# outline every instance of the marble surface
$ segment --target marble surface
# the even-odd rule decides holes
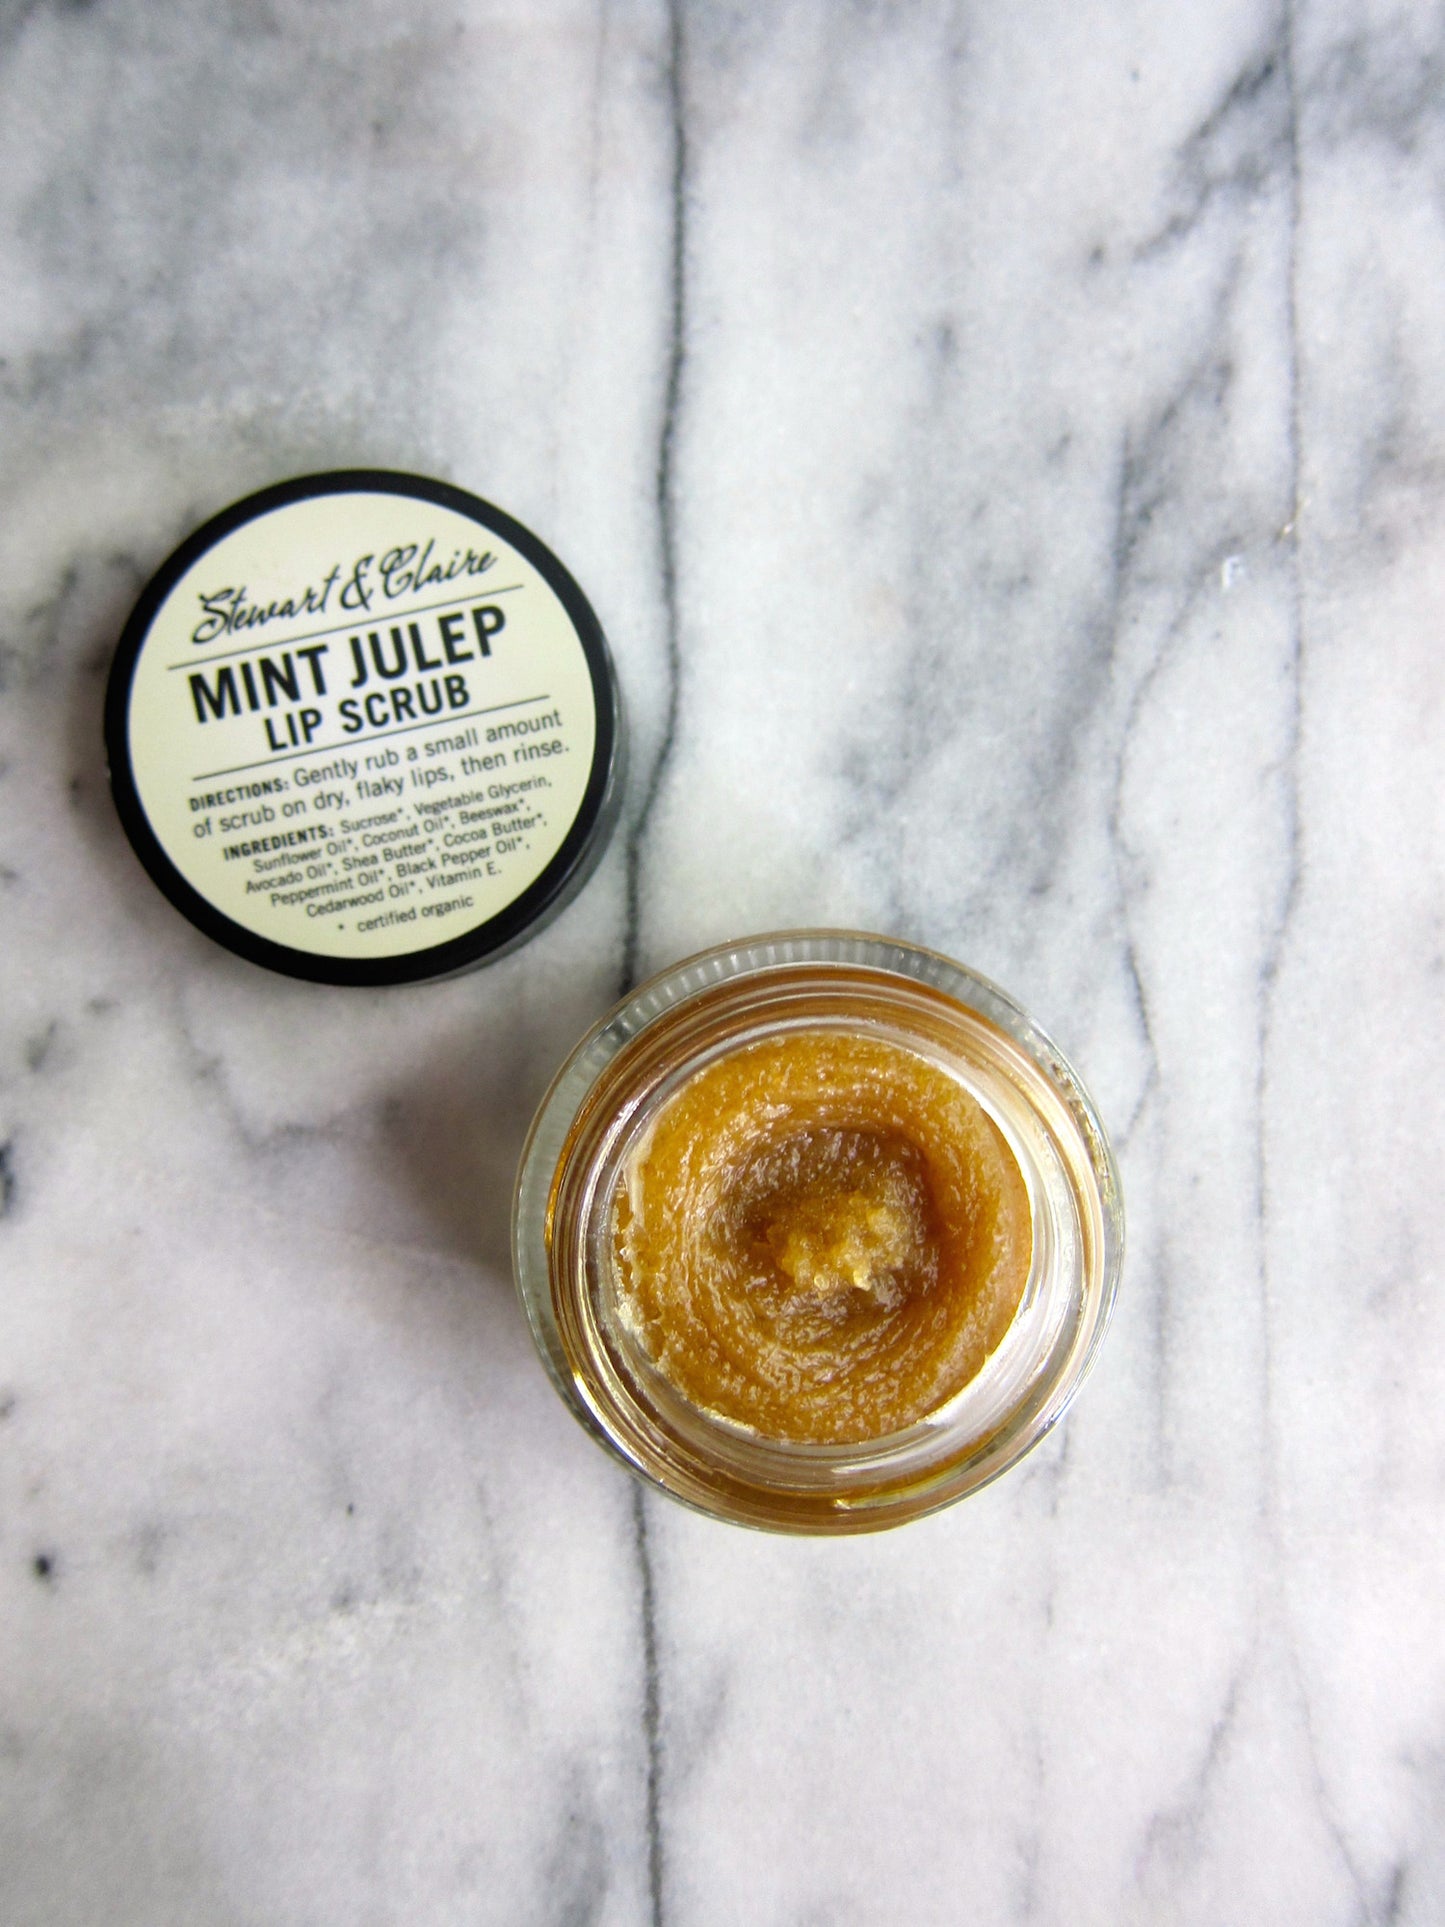
[[[1445,1919],[1445,1305],[1442,1301],[1442,699],[1445,683],[1445,13],[1425,0],[1225,0],[1206,6],[581,0],[5,0],[0,18],[0,1910],[5,1923],[562,1923],[854,1927],[858,1923],[1437,1923]],[[554,1065],[627,980],[715,939],[800,922],[877,927],[946,948],[1013,989],[1080,1062],[1118,1139],[1131,1235],[1115,1329],[1069,1420],[1022,1468],[952,1512],[875,1540],[793,1543],[716,1526],[639,1491],[572,1424],[535,1359],[509,1284],[506,1216],[521,1133]],[[447,986],[378,994],[315,990],[247,967],[190,930],[146,881],[113,820],[98,745],[107,656],[139,584],[196,520],[273,478],[352,463],[435,472],[504,505],[550,540],[588,589],[614,643],[635,751],[623,829],[583,897],[521,954]]]

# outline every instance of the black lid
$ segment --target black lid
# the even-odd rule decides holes
[[[353,470],[302,477],[261,490],[210,519],[170,556],[144,590],[123,631],[107,687],[105,734],[114,799],[127,835],[152,879],[195,926],[246,959],[310,981],[366,985],[422,981],[470,968],[518,944],[580,888],[604,846],[620,805],[623,739],[616,681],[602,630],[580,587],[550,550],[518,522],[478,498],[442,482],[389,471]]]

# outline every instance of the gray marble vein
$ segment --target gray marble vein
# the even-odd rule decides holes
[[[1431,1927],[1445,1916],[1445,1236],[1445,1103],[1432,1063],[1445,1018],[1445,345],[1445,9],[1380,0],[1239,0],[1214,8],[705,0],[259,0],[0,5],[0,1860],[5,1923],[493,1922],[668,1927],[1184,1923]],[[1003,1482],[927,1523],[849,1544],[779,1541],[715,1526],[631,1485],[568,1420],[533,1355],[508,1277],[511,1178],[530,1114],[562,1055],[623,987],[710,940],[805,923],[890,929],[951,951],[1014,990],[1081,1064],[1121,1151],[1131,1242],[1115,1330],[1070,1419]],[[279,476],[356,462],[445,475],[516,513],[564,555],[608,628],[628,704],[633,759],[620,831],[587,891],[525,950],[466,980],[396,993],[320,991],[248,968],[194,933],[147,883],[113,818],[98,741],[108,654],[141,583],[197,519]]]

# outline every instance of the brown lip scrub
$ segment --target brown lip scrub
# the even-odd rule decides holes
[[[814,930],[743,939],[685,960],[635,990],[577,1044],[542,1102],[524,1151],[513,1210],[517,1286],[543,1361],[574,1416],[634,1473],[714,1518],[790,1532],[853,1533],[903,1523],[977,1490],[1039,1441],[1067,1406],[1102,1338],[1122,1262],[1123,1214],[1112,1157],[1089,1095],[1055,1045],[1006,993],[946,957],[890,938]]]
[[[975,1376],[1009,1327],[1028,1281],[1032,1251],[1029,1199],[1018,1161],[982,1105],[940,1066],[886,1038],[819,1029],[795,1031],[745,1047],[700,1069],[665,1104],[623,1167],[614,1203],[613,1230],[619,1313],[659,1372],[695,1406],[770,1438],[807,1443],[854,1443],[901,1431],[944,1404]]]

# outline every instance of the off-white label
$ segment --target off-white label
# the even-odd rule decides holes
[[[173,864],[200,895],[247,931],[298,950],[350,958],[384,958],[432,947],[489,921],[517,898],[557,855],[583,801],[594,753],[597,714],[586,655],[565,606],[540,572],[505,540],[466,516],[427,501],[385,493],[346,493],[285,504],[241,526],[206,552],[174,586],[152,623],[131,679],[128,738],[135,784],[152,829]]]

